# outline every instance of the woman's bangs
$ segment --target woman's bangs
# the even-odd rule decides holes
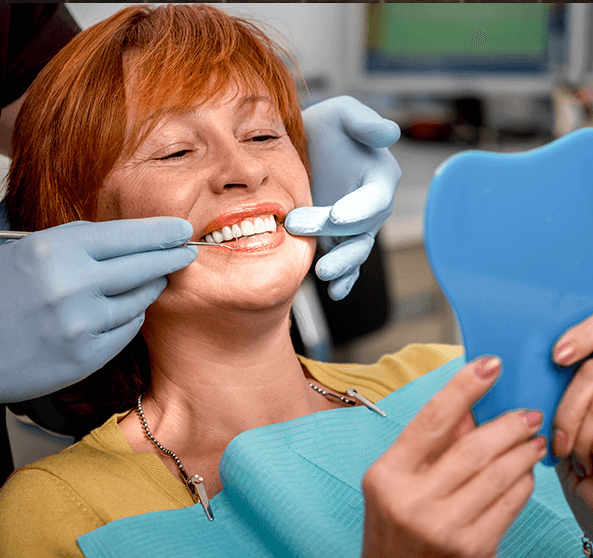
[[[238,93],[256,96],[263,86],[268,91],[273,104],[284,118],[288,103],[285,80],[291,76],[284,75],[282,63],[279,57],[273,52],[254,51],[245,37],[219,37],[205,54],[202,39],[187,33],[168,33],[157,42],[150,42],[139,48],[135,46],[129,50],[129,75],[131,86],[126,88],[127,105],[134,115],[134,124],[130,127],[126,151],[129,156],[154,128],[162,118],[174,116],[222,97],[231,89],[236,89]]]

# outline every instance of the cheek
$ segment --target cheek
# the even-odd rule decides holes
[[[267,163],[272,175],[275,176],[282,186],[294,201],[294,207],[313,206],[309,179],[306,170],[295,148],[291,145],[287,152],[283,153],[280,158],[275,159]]]
[[[103,185],[100,189],[97,195],[97,202],[94,219],[96,221],[104,221],[122,218],[122,208],[119,181],[111,176],[109,176],[105,181]]]
[[[301,281],[305,278],[312,264],[314,257],[316,249],[317,239],[316,237],[298,237],[302,242],[302,254]]]
[[[131,177],[127,176],[126,173],[120,172],[108,179],[98,195],[97,203],[96,220],[101,221],[117,219],[128,219],[161,216],[174,216],[185,217],[189,210],[184,203],[183,196],[179,196],[180,190],[175,188],[167,181],[156,181],[145,175],[138,173]]]
[[[305,190],[301,194],[301,195],[295,198],[295,207],[313,206],[311,191],[309,186],[308,177],[307,178],[307,186]]]

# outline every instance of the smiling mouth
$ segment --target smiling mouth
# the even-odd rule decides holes
[[[220,244],[237,238],[271,234],[275,233],[278,227],[282,223],[277,221],[278,218],[272,214],[264,214],[253,217],[244,219],[230,226],[225,226],[220,229],[211,232],[202,237],[199,241],[215,244]]]

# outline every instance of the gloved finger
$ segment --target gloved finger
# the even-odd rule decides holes
[[[331,210],[331,206],[319,207],[312,206],[300,207],[294,209],[287,214],[283,225],[289,234],[297,236],[314,236],[325,235],[330,236],[339,235],[339,227],[333,224],[329,218],[329,214]]]
[[[382,224],[392,211],[391,207],[383,214],[379,214],[368,219],[345,224],[334,224],[329,217],[333,206],[318,207],[309,206],[294,209],[287,215],[284,224],[285,228],[289,234],[296,236],[323,236],[327,237],[350,236],[354,236],[368,232],[372,234],[376,234]]]
[[[189,240],[194,232],[190,223],[184,219],[173,217],[152,217],[150,218],[108,221],[96,223],[91,223],[84,227],[76,227],[76,231],[65,230],[67,227],[57,227],[56,231],[61,228],[63,234],[73,234],[77,244],[85,248],[91,257],[99,261],[123,255],[170,248],[178,246]]]
[[[358,267],[349,273],[329,283],[328,290],[329,295],[332,300],[336,301],[344,299],[350,292],[353,286],[356,282],[360,273],[360,268]]]
[[[342,124],[347,134],[357,141],[370,147],[377,148],[389,147],[398,141],[401,135],[400,127],[394,122],[381,117],[378,113],[351,97],[341,97],[338,99],[343,100],[342,109],[340,115]]]
[[[101,334],[97,337],[93,345],[92,356],[89,355],[88,369],[96,371],[112,359],[124,349],[129,344],[139,331],[145,319],[145,314],[143,312],[131,320],[117,328],[112,329]]]
[[[161,277],[119,295],[105,297],[102,303],[102,307],[103,311],[101,320],[95,324],[98,333],[103,333],[120,327],[135,319],[139,315],[145,311],[159,296],[167,286],[168,282],[167,277]]]
[[[382,167],[375,167],[367,171],[363,177],[361,186],[340,199],[332,206],[329,216],[331,222],[337,225],[347,225],[371,219],[380,215],[382,216],[381,224],[393,209],[393,201],[397,184],[401,176],[401,172],[394,159],[392,159],[398,170],[397,180],[393,180],[394,174],[393,167],[386,169]]]
[[[356,268],[366,261],[374,244],[374,237],[367,233],[365,233],[343,242],[334,248],[327,254],[318,260],[315,269],[317,275],[321,280],[330,281],[351,273]]]
[[[197,257],[197,247],[193,246],[178,247],[165,250],[157,250],[127,255],[101,262],[96,280],[99,288],[104,295],[111,296],[123,293],[131,290],[155,279],[161,277],[190,265]]]
[[[348,224],[336,224],[331,221],[330,214],[332,210],[332,206],[319,207],[313,206],[295,208],[289,212],[285,219],[284,224],[285,228],[289,234],[296,236],[352,236],[361,234],[367,232],[376,227],[377,223],[376,216],[370,219]]]

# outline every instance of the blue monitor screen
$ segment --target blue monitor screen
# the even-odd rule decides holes
[[[522,3],[468,4],[463,3],[453,4],[380,4],[368,5],[367,29],[366,69],[369,73],[388,72],[502,73],[542,73],[548,71],[551,58],[550,50],[554,48],[554,38],[559,38],[563,31],[564,9],[554,5]]]

